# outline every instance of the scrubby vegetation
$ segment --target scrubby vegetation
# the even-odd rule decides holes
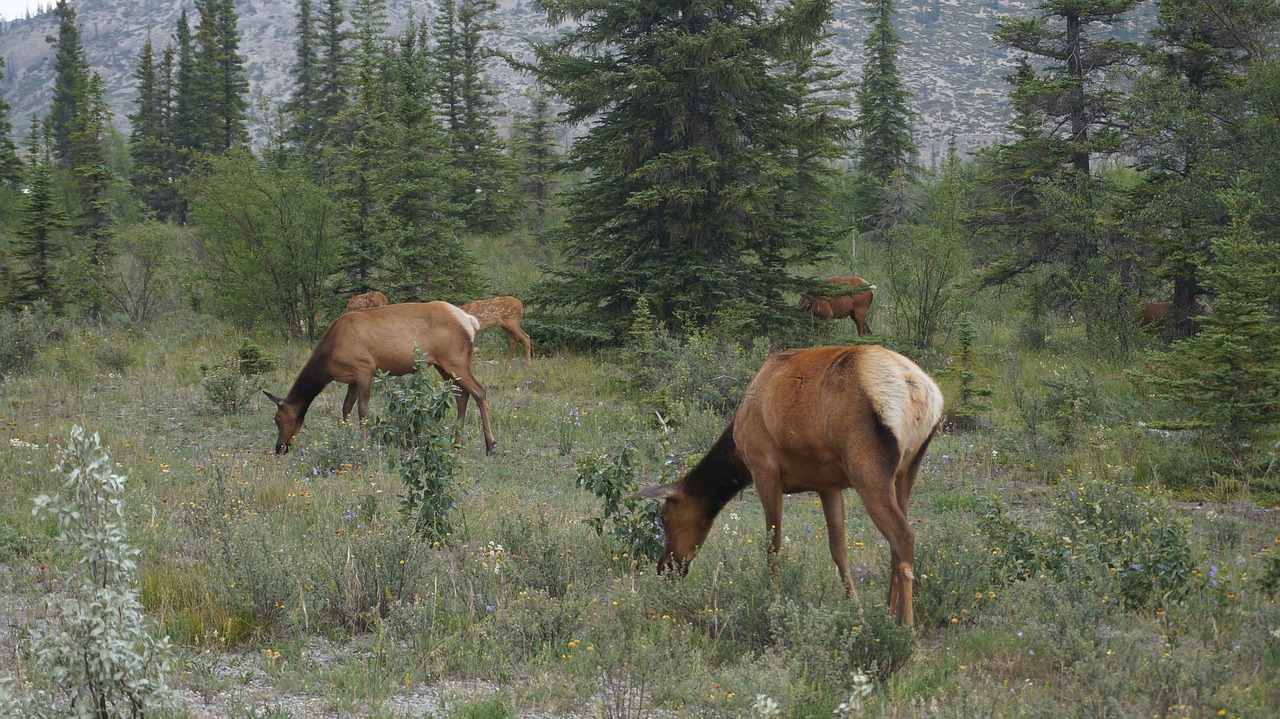
[[[970,351],[993,371],[983,382],[993,390],[974,430],[947,429],[934,442],[917,486],[917,628],[903,631],[883,616],[885,545],[856,502],[850,501],[850,539],[859,595],[848,599],[830,564],[816,497],[790,497],[777,579],[769,571],[758,504],[749,492],[726,509],[688,579],[673,582],[653,575],[650,507],[626,503],[628,488],[675,474],[711,444],[726,419],[718,388],[707,403],[688,398],[672,424],[654,420],[654,389],[637,387],[638,367],[669,367],[672,382],[705,370],[706,338],[632,346],[616,354],[559,353],[538,357],[532,369],[502,370],[500,338],[481,343],[476,373],[488,388],[501,454],[483,458],[478,423],[466,426],[452,481],[454,501],[434,508],[451,520],[450,532],[433,539],[399,509],[416,490],[407,486],[399,450],[375,439],[379,432],[339,421],[340,390],[323,393],[291,455],[272,455],[271,407],[255,390],[287,383],[310,346],[256,338],[253,346],[281,359],[240,378],[251,400],[239,413],[208,412],[206,358],[259,356],[235,329],[191,316],[143,331],[70,325],[37,350],[29,369],[2,384],[5,401],[1,554],[13,593],[31,598],[57,591],[70,567],[59,561],[51,525],[30,514],[31,500],[60,481],[46,470],[71,423],[97,426],[127,484],[129,538],[139,550],[138,595],[156,626],[171,639],[177,664],[240,656],[283,692],[317,692],[357,714],[374,714],[400,691],[447,677],[497,677],[497,696],[452,704],[458,716],[533,710],[607,716],[746,716],[773,701],[777,716],[828,716],[870,682],[861,711],[876,716],[1077,716],[1079,712],[1254,716],[1277,712],[1275,670],[1280,659],[1276,495],[1267,474],[1192,478],[1197,466],[1215,466],[1211,447],[1143,425],[1145,401],[1123,373],[1124,365],[1079,352],[1081,328],[1060,320],[1039,351],[1005,344],[1017,321],[975,311]],[[320,638],[367,647],[373,657],[325,666],[303,657],[302,645]],[[851,327],[817,328],[813,343],[858,341]],[[186,674],[193,690],[211,692],[225,686],[215,671]],[[98,360],[105,348],[134,357],[121,375]],[[947,396],[957,396],[964,376],[939,372]],[[392,420],[394,396],[375,400],[374,413]],[[878,338],[894,341],[891,323]]]

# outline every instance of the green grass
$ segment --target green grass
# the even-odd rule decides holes
[[[1049,528],[1061,489],[1092,475],[1152,487],[1186,475],[1186,451],[1138,428],[1136,399],[1118,367],[1090,360],[1062,329],[1042,354],[1013,349],[1007,327],[992,322],[982,334],[996,395],[979,431],[938,435],[918,481],[911,514],[917,521],[917,629],[902,636],[884,618],[889,550],[850,493],[851,562],[859,579],[857,600],[847,599],[830,560],[821,511],[813,494],[788,497],[784,512],[785,547],[776,578],[770,572],[761,510],[751,490],[729,505],[684,581],[662,579],[592,531],[586,520],[600,511],[593,495],[573,485],[577,458],[612,451],[627,432],[640,432],[645,478],[654,479],[669,450],[681,457],[706,450],[725,419],[696,412],[664,439],[651,416],[626,391],[628,376],[610,355],[546,355],[504,369],[505,341],[481,342],[475,373],[487,388],[499,455],[486,458],[474,406],[468,414],[457,481],[463,492],[453,536],[436,546],[413,539],[397,511],[398,479],[358,425],[339,422],[342,387],[321,394],[289,456],[274,456],[273,405],[257,390],[286,391],[311,346],[253,338],[281,359],[278,368],[250,382],[248,407],[228,415],[206,406],[199,366],[234,354],[245,335],[202,317],[137,331],[75,329],[0,388],[0,559],[13,591],[36,598],[50,587],[50,531],[29,514],[33,495],[57,490],[52,448],[75,423],[100,433],[129,481],[130,540],[140,548],[140,590],[157,624],[174,637],[195,691],[233,691],[239,680],[213,671],[220,657],[257,672],[281,691],[322,695],[331,711],[379,717],[389,697],[440,680],[497,678],[499,693],[452,696],[447,716],[500,718],[534,710],[604,716],[748,716],[759,693],[776,699],[784,717],[828,717],[852,690],[852,672],[898,656],[903,663],[882,670],[864,711],[867,716],[1265,716],[1280,713],[1280,606],[1256,582],[1280,541],[1280,523],[1240,481],[1201,485],[1202,506],[1169,505],[1188,526],[1197,569],[1187,596],[1127,610],[1107,574],[1079,564],[1008,585],[993,573],[995,544],[978,530],[981,510],[993,496],[1026,528]],[[1086,413],[1070,417],[1043,379],[1069,377],[1090,400]],[[1032,426],[1014,399],[1014,386],[1039,400],[1043,416]],[[345,649],[319,661],[304,650],[312,641]],[[282,708],[243,706],[237,716],[284,716]]]

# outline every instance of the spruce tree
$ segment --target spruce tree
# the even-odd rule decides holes
[[[93,316],[98,317],[106,306],[105,279],[108,264],[114,256],[113,229],[114,220],[111,209],[111,192],[119,181],[111,167],[104,144],[104,136],[110,126],[110,111],[107,105],[101,76],[95,72],[90,76],[80,114],[75,118],[71,140],[76,163],[71,170],[79,201],[79,212],[73,227],[79,243],[67,270],[68,279],[64,292],[67,300],[75,303]]]
[[[1201,292],[1199,269],[1208,258],[1211,238],[1219,234],[1227,219],[1216,193],[1240,166],[1256,166],[1250,160],[1240,164],[1234,149],[1241,144],[1232,129],[1255,124],[1238,121],[1232,108],[1241,107],[1239,89],[1257,58],[1250,50],[1251,38],[1264,36],[1280,19],[1276,5],[1266,0],[1237,0],[1212,6],[1193,0],[1161,0],[1157,4],[1157,22],[1151,33],[1155,43],[1146,49],[1142,71],[1135,85],[1126,113],[1127,145],[1143,174],[1144,183],[1134,194],[1134,206],[1127,215],[1129,231],[1143,242],[1140,251],[1147,257],[1159,283],[1172,285],[1173,309],[1167,327],[1173,337],[1187,337],[1197,326],[1192,318],[1195,297]],[[1251,148],[1252,158],[1260,155]]]
[[[1138,0],[1044,0],[1033,17],[1005,17],[998,20],[995,38],[1001,45],[1025,52],[1014,73],[1006,78],[1011,86],[1010,99],[1015,111],[1014,141],[993,148],[986,154],[988,205],[978,221],[999,253],[986,269],[984,284],[1004,283],[1031,268],[1046,265],[1055,266],[1055,285],[1067,289],[1066,303],[1093,296],[1088,289],[1106,281],[1096,273],[1102,251],[1098,217],[1106,187],[1092,173],[1092,155],[1118,151],[1118,134],[1113,130],[1119,105],[1118,90],[1105,80],[1107,72],[1134,55],[1136,46],[1101,36],[1102,31],[1119,22]],[[1027,56],[1042,58],[1047,64],[1038,72]],[[1098,317],[1086,311],[1086,319]]]
[[[76,119],[82,113],[89,76],[89,65],[80,41],[80,35],[76,20],[76,13],[67,0],[59,0],[52,11],[58,22],[58,35],[46,39],[54,49],[54,81],[53,94],[48,119],[55,157],[60,168],[69,170],[76,162],[72,139]]]
[[[168,219],[171,208],[171,189],[169,159],[170,150],[166,145],[168,104],[166,71],[164,61],[157,63],[151,38],[149,33],[133,75],[138,85],[138,95],[134,102],[135,110],[129,117],[131,122],[130,141],[130,153],[134,161],[131,181],[142,202],[161,219]]]
[[[441,109],[445,119],[452,149],[455,182],[452,201],[460,208],[468,228],[474,231],[493,232],[510,226],[515,216],[515,200],[512,193],[514,169],[496,129],[496,101],[492,85],[483,78],[484,63],[496,54],[484,43],[486,34],[499,27],[483,17],[497,8],[496,0],[442,0],[435,24],[437,41],[436,53]]]
[[[9,114],[12,107],[5,101],[0,98],[0,182],[13,188],[21,184],[21,180],[23,173],[23,164],[17,153],[17,147],[11,136],[13,129]],[[4,60],[0,57],[0,80],[3,80]]]
[[[347,101],[347,80],[346,76],[347,52],[346,47],[347,33],[344,29],[344,8],[341,0],[325,0],[318,17],[318,35],[319,95],[315,104],[318,125],[323,130],[342,113]]]
[[[317,54],[317,40],[315,20],[312,14],[311,0],[298,0],[296,59],[289,71],[293,81],[292,92],[284,107],[288,125],[284,139],[286,143],[308,157],[315,157],[320,145],[324,126],[316,111],[319,98],[322,69]]]
[[[814,223],[808,207],[797,207],[793,168],[798,123],[791,109],[796,95],[782,69],[792,57],[812,53],[832,15],[829,0],[796,0],[774,10],[755,1],[693,4],[663,0],[625,4],[579,0],[545,0],[550,23],[573,22],[573,27],[558,41],[536,46],[539,80],[567,102],[566,122],[594,121],[569,153],[569,168],[592,174],[567,196],[568,217],[559,237],[570,263],[537,289],[542,301],[557,307],[585,308],[619,333],[637,300],[648,300],[658,320],[707,325],[719,314],[731,311],[761,323],[792,316],[781,294],[803,283],[790,278],[792,269],[815,260],[832,240],[827,228]],[[820,204],[824,198],[821,188],[805,199],[806,206]]]
[[[1267,299],[1280,291],[1280,273],[1271,248],[1263,244],[1255,224],[1258,205],[1256,197],[1238,189],[1221,192],[1221,200],[1230,212],[1230,221],[1222,234],[1212,240],[1212,259],[1204,266],[1205,284],[1214,291],[1213,311],[1201,318],[1202,332],[1175,343],[1168,352],[1152,352],[1146,360],[1147,371],[1134,376],[1153,389],[1157,397],[1174,405],[1176,419],[1159,424],[1165,428],[1198,430],[1227,449],[1233,461],[1243,464],[1272,444],[1263,438],[1273,437],[1280,422],[1280,319]]]
[[[1115,151],[1118,137],[1108,126],[1117,113],[1119,96],[1114,84],[1106,81],[1106,72],[1133,57],[1137,50],[1135,45],[1100,36],[1103,30],[1122,21],[1139,0],[1043,0],[1037,7],[1036,15],[1028,17],[1004,17],[998,21],[994,39],[1002,45],[1046,60],[1048,64],[1043,72],[1019,73],[1016,86],[1026,102],[1034,103],[1044,115],[1043,131],[1061,162],[1083,175],[1090,174],[1092,153]]]
[[[202,105],[203,97],[197,87],[197,59],[187,11],[184,5],[179,15],[174,36],[176,62],[172,92],[173,110],[171,139],[176,148],[185,156],[201,146],[200,130],[207,124],[201,119],[204,109]]]
[[[383,276],[378,264],[391,252],[391,223],[381,189],[381,171],[389,155],[384,131],[388,99],[384,74],[386,38],[383,34],[387,25],[384,0],[359,0],[352,10],[355,44],[348,59],[351,82],[348,103],[330,126],[330,148],[331,183],[338,198],[341,250],[337,269],[340,274],[337,290],[345,295],[377,288]]]
[[[247,144],[248,136],[246,126],[248,106],[247,96],[248,84],[239,50],[239,35],[234,0],[195,0],[195,7],[201,19],[195,35],[197,57],[195,95],[203,104],[203,111],[198,116],[197,149],[218,153]]]
[[[427,27],[410,17],[409,27],[398,38],[395,55],[389,57],[386,69],[390,111],[382,128],[389,151],[383,167],[380,185],[389,217],[395,222],[389,238],[391,252],[382,265],[387,269],[387,289],[402,299],[441,299],[460,303],[474,298],[486,289],[458,232],[462,227],[459,209],[450,203],[451,179],[455,171],[450,164],[449,141],[436,117]]]
[[[512,150],[521,178],[525,204],[534,217],[533,229],[537,232],[545,230],[547,213],[557,185],[556,179],[559,160],[555,145],[555,122],[550,107],[550,99],[540,90],[529,94],[530,107],[527,113],[518,114],[512,126]]]
[[[917,170],[916,161],[918,149],[913,137],[913,123],[917,116],[910,106],[912,95],[903,85],[896,61],[904,43],[893,27],[894,9],[893,0],[866,0],[865,13],[870,21],[871,29],[864,44],[866,60],[856,94],[858,113],[856,128],[858,135],[857,166],[863,201],[859,213],[870,221],[882,217],[891,203],[885,193],[896,175],[909,182]]]
[[[10,276],[7,297],[10,306],[22,306],[38,301],[46,302],[55,309],[61,308],[62,299],[57,280],[58,267],[65,253],[67,218],[59,206],[54,180],[51,144],[48,133],[40,128],[37,120],[33,117],[30,139],[30,146],[23,183],[28,191],[24,193],[21,214],[11,252],[17,266]]]

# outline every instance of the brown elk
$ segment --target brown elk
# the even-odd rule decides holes
[[[855,488],[872,522],[889,542],[891,559],[889,610],[900,624],[912,624],[914,533],[907,517],[910,496],[922,459],[942,416],[942,396],[935,382],[909,359],[875,344],[787,351],[769,356],[752,380],[726,429],[700,462],[677,482],[641,489],[635,496],[665,500],[660,514],[667,541],[658,568],[660,573],[676,571],[683,575],[705,541],[717,515],[728,501],[753,482],[762,505],[774,555],[782,548],[781,517],[783,495],[811,491],[819,494],[827,526],[829,550],[849,594],[854,593],[845,537],[844,489]]]
[[[473,301],[462,305],[461,309],[477,318],[480,323],[480,332],[498,325],[502,328],[507,339],[509,347],[505,363],[508,367],[514,356],[518,342],[524,345],[527,366],[531,367],[531,338],[520,326],[523,309],[523,303],[513,296],[502,296],[489,299]]]
[[[458,387],[457,407],[459,426],[464,422],[468,398],[474,397],[480,412],[487,454],[494,454],[494,439],[491,429],[485,389],[472,374],[472,358],[478,321],[451,304],[437,301],[425,303],[404,303],[343,314],[328,328],[284,399],[263,391],[277,406],[275,420],[278,430],[275,453],[287,453],[314,399],[331,381],[349,384],[341,415],[346,419],[356,404],[360,420],[366,418],[375,370],[383,370],[395,376],[415,372],[417,355],[427,353],[426,361]]]
[[[1168,322],[1173,317],[1173,300],[1143,303],[1138,320],[1140,325],[1146,327],[1161,325]],[[1193,300],[1192,316],[1207,314],[1210,310],[1209,304],[1199,297]]]
[[[389,303],[387,297],[382,292],[376,291],[371,291],[356,295],[349,299],[346,308],[346,312],[376,307],[387,306]]]
[[[802,295],[796,309],[826,321],[847,317],[851,317],[857,329],[859,336],[870,334],[871,330],[867,321],[867,314],[873,299],[875,286],[860,277],[831,277],[828,281],[837,286],[857,287],[868,284],[867,289],[853,294],[847,294],[829,298],[811,294]]]

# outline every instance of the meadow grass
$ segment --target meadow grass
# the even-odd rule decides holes
[[[868,716],[1266,716],[1280,713],[1280,606],[1261,580],[1273,574],[1280,528],[1275,509],[1240,483],[1212,486],[1187,505],[1160,485],[1185,473],[1187,446],[1144,431],[1122,368],[1080,353],[1071,326],[1058,331],[1043,351],[1018,350],[1007,326],[987,318],[980,334],[995,396],[977,431],[940,433],[925,460],[911,507],[917,533],[916,630],[899,630],[886,618],[888,547],[850,494],[848,534],[858,596],[847,598],[828,555],[821,509],[813,494],[787,497],[783,515],[784,551],[771,574],[761,509],[750,489],[726,508],[685,581],[669,581],[590,528],[599,502],[573,482],[579,458],[615,452],[628,434],[639,437],[642,481],[658,481],[664,461],[681,465],[710,446],[726,418],[696,409],[665,428],[631,391],[625,362],[609,354],[539,354],[532,368],[504,366],[505,342],[497,332],[480,344],[475,374],[487,388],[499,455],[487,458],[473,406],[458,449],[460,501],[452,536],[433,544],[414,537],[398,510],[399,481],[366,431],[339,418],[343,387],[331,387],[316,401],[290,455],[274,455],[273,405],[258,390],[285,393],[311,346],[252,337],[281,361],[264,375],[245,379],[243,405],[231,412],[209,405],[199,367],[234,355],[246,335],[203,317],[147,329],[75,328],[0,386],[1,555],[11,592],[35,599],[58,588],[49,528],[30,515],[31,497],[56,490],[54,450],[75,423],[100,433],[128,484],[131,542],[140,548],[140,591],[150,613],[176,643],[190,689],[213,692],[229,680],[203,665],[234,657],[285,691],[323,696],[330,710],[346,716],[382,716],[389,697],[444,678],[495,678],[500,694],[459,698],[449,704],[450,716],[515,716],[525,710],[607,717],[750,717],[760,694],[777,701],[781,717],[827,717],[851,695],[859,672],[875,678],[863,710]],[[1069,493],[1091,482],[1131,489],[1123,504],[1088,495],[1135,536],[1160,518],[1175,519],[1189,546],[1190,573],[1181,591],[1126,602],[1134,574],[1106,568],[1118,545],[1071,534],[1062,522],[1083,512]],[[1011,581],[1007,554],[1021,542],[1041,561]],[[1009,522],[1001,532],[983,532],[983,514],[998,500]],[[304,646],[326,641],[336,649],[325,661],[304,658]],[[821,341],[854,342],[852,327],[828,327]],[[240,706],[238,716],[285,716],[284,709]],[[1163,576],[1156,560],[1137,577]]]

